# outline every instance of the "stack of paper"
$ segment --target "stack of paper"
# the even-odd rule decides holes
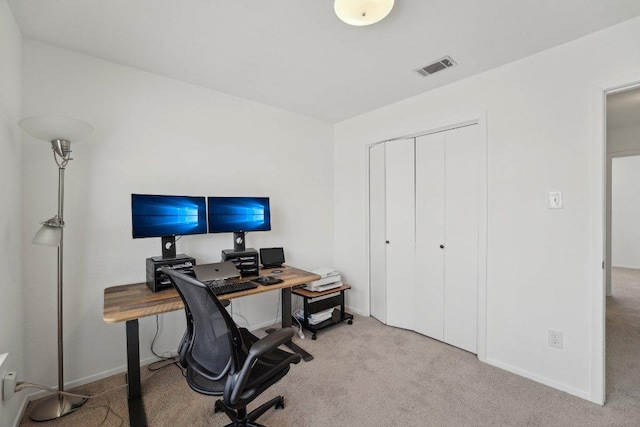
[[[311,313],[308,317],[308,323],[312,325],[315,325],[320,323],[331,318],[334,308],[330,308],[330,309],[325,310],[312,314]]]

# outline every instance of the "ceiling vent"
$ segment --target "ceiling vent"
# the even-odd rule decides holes
[[[424,77],[453,66],[457,65],[455,61],[453,61],[451,57],[446,56],[433,63],[424,67],[415,70],[417,73]]]

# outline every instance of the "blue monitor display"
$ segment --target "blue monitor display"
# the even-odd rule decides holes
[[[205,197],[153,195],[131,194],[132,225],[133,238],[160,237],[180,235],[203,234],[207,233]]]
[[[209,233],[215,233],[265,231],[271,230],[269,197],[208,197],[208,217]]]

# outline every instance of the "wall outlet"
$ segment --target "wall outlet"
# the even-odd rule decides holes
[[[553,330],[549,329],[548,332],[548,346],[553,347],[561,349],[563,348],[563,333],[560,331]]]

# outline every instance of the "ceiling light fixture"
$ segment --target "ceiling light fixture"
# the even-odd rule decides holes
[[[334,5],[335,12],[339,19],[350,25],[357,26],[367,26],[378,22],[385,18],[390,12],[394,5],[394,0],[335,0]]]

